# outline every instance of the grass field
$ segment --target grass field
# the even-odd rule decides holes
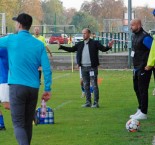
[[[81,105],[85,103],[85,99],[80,98],[81,92],[79,82],[79,72],[77,71],[71,73],[71,71],[53,71],[53,84],[52,99],[46,104],[54,109],[55,117],[55,125],[42,125],[34,126],[33,130],[33,134],[32,145],[152,145],[153,136],[155,136],[155,96],[152,96],[152,92],[154,84],[152,79],[150,84],[149,95],[149,105],[148,120],[141,121],[141,131],[134,133],[129,133],[125,128],[125,124],[129,119],[129,114],[135,113],[137,106],[137,102],[132,86],[132,71],[113,71],[103,70],[99,72],[99,78],[102,78],[103,80],[99,87],[100,91],[100,108],[95,109],[93,108],[81,108]],[[5,118],[5,123],[7,130],[0,132],[0,145],[17,145],[14,134],[9,111],[5,111],[1,106],[0,110],[2,110]],[[43,90],[43,85],[41,85],[40,92],[40,97]],[[40,99],[37,106],[40,107]]]

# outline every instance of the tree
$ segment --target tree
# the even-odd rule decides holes
[[[12,22],[12,18],[13,16],[17,16],[18,14],[23,12],[25,13],[29,13],[34,19],[34,23],[40,23],[41,20],[42,22],[42,14],[41,1],[39,0],[0,0],[1,6],[0,4],[0,8],[1,12],[6,14],[6,20],[8,28],[8,29],[11,33],[14,29],[14,24]]]
[[[153,21],[153,15],[150,13],[154,10],[152,9],[150,9],[147,5],[144,7],[137,7],[133,8],[133,12],[135,13],[135,17],[141,19],[142,21],[146,19],[147,17],[147,20],[151,21],[152,19]]]
[[[122,18],[123,16],[124,7],[124,3],[123,0],[117,0],[119,1],[111,0],[93,0],[90,2],[85,1],[81,6],[81,7],[80,11],[87,12],[94,16],[94,17],[99,18],[103,17],[106,18],[110,19],[115,18]]]
[[[155,24],[153,16],[151,13],[153,10],[151,7],[150,9],[147,5],[143,7],[137,7],[133,8],[133,12],[135,13],[135,17],[141,19],[143,23],[143,28],[147,31],[151,30],[149,29],[154,29],[155,28]]]
[[[44,16],[43,23],[46,24],[50,25],[54,25],[58,24],[57,25],[61,23],[64,19],[62,16],[63,10],[62,2],[59,0],[44,0],[43,2],[42,0],[42,5]]]
[[[11,28],[15,28],[12,26],[14,26],[12,22],[12,17],[16,15],[14,15],[14,10],[16,5],[17,4],[12,1],[6,0],[0,0],[0,4],[1,2],[0,7],[0,11],[1,9],[0,13],[5,13],[6,19],[6,26],[10,28],[11,29],[11,33],[14,29]]]
[[[73,17],[77,11],[77,10],[73,8],[68,8],[70,9],[64,9],[63,15],[65,18],[65,22],[63,23],[67,25],[71,23]]]
[[[103,29],[103,19],[123,19],[123,14],[125,9],[123,0],[117,0],[119,1],[111,0],[93,0],[90,2],[85,1],[81,6],[81,7],[80,11],[84,12],[88,12],[90,15],[94,16],[94,17],[98,23],[99,27],[99,31],[102,31]]]
[[[99,29],[98,28],[97,22],[94,17],[85,12],[76,12],[78,13],[74,13],[76,14],[74,15],[72,20],[71,25],[75,25],[75,27],[77,31],[78,32],[82,32],[80,31],[84,28],[91,28],[89,29],[93,32],[95,32]]]
[[[17,0],[16,3],[16,7],[15,12],[16,14],[23,13],[27,13],[33,16],[34,19],[36,24],[37,22],[38,24],[42,21],[43,17],[43,11],[41,5],[41,1],[39,0]]]

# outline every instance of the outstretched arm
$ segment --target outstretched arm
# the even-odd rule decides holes
[[[0,48],[7,48],[8,36],[4,36],[6,37],[1,37],[0,40]]]
[[[61,49],[69,52],[73,52],[77,51],[77,43],[76,45],[72,47],[68,47],[60,45],[60,42],[58,40],[56,41],[58,45],[58,49]]]
[[[107,47],[103,46],[102,44],[97,41],[97,46],[100,51],[105,52],[111,49],[114,43],[114,40],[113,40],[109,42]]]

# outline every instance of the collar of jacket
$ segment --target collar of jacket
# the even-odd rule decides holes
[[[25,30],[22,30],[18,31],[18,33],[29,33],[29,31]]]
[[[142,32],[143,30],[142,26],[138,32],[135,32],[136,35]]]
[[[88,44],[93,40],[90,38],[89,37],[89,41],[86,43]],[[82,42],[85,43],[85,41]]]

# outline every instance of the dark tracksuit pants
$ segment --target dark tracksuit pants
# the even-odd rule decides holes
[[[81,70],[83,80],[84,88],[86,96],[86,104],[90,104],[92,103],[91,100],[90,86],[90,82],[91,82],[94,92],[94,104],[98,104],[99,98],[99,90],[97,81],[98,79],[98,68],[96,67],[83,67],[82,65]],[[93,76],[91,76],[90,72],[92,71],[93,72]]]
[[[148,92],[149,84],[152,72],[152,70],[148,71],[142,70],[136,70],[138,71],[133,71],[133,82],[134,88],[138,101],[139,106],[138,107],[141,111],[142,113],[147,114],[148,108]]]
[[[36,106],[38,98],[38,90],[39,89],[26,86],[20,85],[10,85],[9,87],[10,99],[10,103],[12,120],[14,128],[15,135],[19,145],[30,145],[31,140],[32,136],[32,122],[34,117],[35,111]]]

